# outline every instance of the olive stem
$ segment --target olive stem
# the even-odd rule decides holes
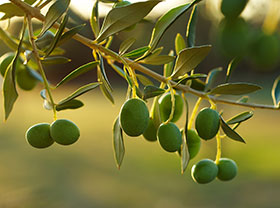
[[[190,118],[188,124],[188,129],[191,129],[193,123],[195,118],[200,105],[202,101],[202,99],[203,98],[199,97],[194,107]]]
[[[168,120],[167,120],[164,122],[165,124],[170,122],[173,118],[175,110],[175,96],[174,91],[170,83],[168,82],[167,84],[169,88],[171,97],[171,110]]]
[[[27,16],[27,21],[28,27],[29,37],[33,50],[34,56],[35,54],[35,59],[37,63],[41,76],[42,76],[45,88],[47,90],[52,106],[54,116],[54,120],[58,119],[57,118],[56,113],[56,105],[54,102],[49,85],[48,81],[45,74],[41,61],[36,44],[35,45],[35,40],[33,36],[33,30],[32,21],[30,15]]]
[[[219,130],[216,136],[217,146],[217,150],[215,163],[218,164],[221,157],[221,138]]]

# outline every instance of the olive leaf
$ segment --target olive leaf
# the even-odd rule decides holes
[[[160,96],[158,96],[154,98],[152,107],[151,108],[151,117],[154,123],[154,125],[156,128],[157,130],[158,128],[162,122],[160,113],[159,104],[158,99],[159,101]]]
[[[201,81],[203,80],[197,79],[193,79],[192,78],[190,87],[193,89],[200,91],[205,91],[205,82]]]
[[[198,64],[207,56],[210,51],[211,47],[210,45],[204,45],[206,46],[201,46],[189,48],[187,48],[183,50],[181,50],[176,60],[174,70],[171,76],[173,78],[177,78],[184,75],[197,67]]]
[[[244,83],[238,82],[240,83],[228,83],[219,85],[211,90],[211,91],[208,93],[213,95],[216,94],[233,95],[239,95],[251,93],[261,89],[261,87],[255,84],[248,83]]]
[[[60,111],[70,109],[77,109],[83,106],[84,106],[83,102],[79,100],[75,99],[71,100],[67,102],[60,104],[58,104],[54,107],[56,107],[56,111]]]
[[[103,23],[98,36],[95,41],[101,41],[112,35],[125,29],[130,26],[131,26],[140,21],[147,15],[151,12],[150,11],[162,0],[152,0],[154,1],[139,2],[128,5],[124,7],[113,8],[106,16]]]
[[[130,37],[132,38],[129,38],[122,42],[119,49],[119,54],[122,55],[135,43],[136,39],[134,37]]]
[[[210,90],[211,89],[213,85],[216,81],[217,80],[220,73],[220,71],[221,73],[223,69],[220,67],[218,68],[212,69],[208,74],[206,81],[205,90],[206,91]]]
[[[45,19],[43,23],[43,26],[41,31],[38,37],[40,37],[60,18],[67,9],[69,7],[70,1],[71,0],[56,0],[56,2],[50,6],[50,7],[47,12]]]
[[[271,91],[274,104],[275,107],[280,107],[280,76],[279,76],[275,79],[272,89],[272,91]]]
[[[71,39],[74,35],[81,31],[85,26],[87,24],[82,24],[77,26],[76,26],[70,29],[66,32],[64,32],[62,36],[60,38],[57,44],[57,46],[59,46],[66,42],[66,41]]]
[[[145,87],[144,90],[144,99],[146,99],[154,97],[162,94],[165,93],[165,90],[161,88],[157,87],[153,85],[149,85]]]
[[[177,78],[179,79],[173,80],[177,82],[177,85],[181,83],[185,84],[188,80],[192,80],[202,78],[206,78],[207,76],[206,74],[202,74],[198,73],[199,74],[194,74],[190,75],[186,74],[187,75]]]
[[[105,79],[103,76],[103,75],[101,71],[100,66],[98,66],[97,75],[99,83],[100,81],[101,83],[100,88],[104,96],[109,100],[110,100],[111,103],[114,104],[114,99],[112,93],[112,92]]]
[[[15,16],[24,16],[24,11],[14,4],[12,3],[5,3],[0,5],[0,13],[5,13],[5,15],[0,18],[0,20],[3,20],[8,19]]]
[[[239,57],[232,59],[229,64],[227,69],[226,80],[225,82],[227,83],[228,82],[233,70],[235,69],[241,60],[241,58],[237,58]]]
[[[43,58],[41,59],[41,63],[46,65],[59,64],[64,64],[72,61],[71,60],[71,59],[68,58],[63,56],[48,56],[50,57]]]
[[[118,66],[112,63],[109,63],[111,66],[118,74],[124,78],[125,78],[125,72],[122,70],[124,69],[122,69]]]
[[[249,96],[244,96],[242,97],[236,102],[241,103],[247,103],[249,99]]]
[[[196,29],[197,19],[198,14],[197,10],[197,6],[195,5],[193,8],[188,22],[186,35],[187,39],[187,43],[188,47],[192,47],[195,46]]]
[[[94,89],[100,85],[100,82],[94,82],[96,83],[91,83],[83,86],[78,89],[71,94],[70,95],[59,102],[58,105],[61,105],[66,103],[87,92]]]
[[[98,37],[99,31],[99,0],[96,0],[92,10],[90,21],[91,28],[96,39],[97,35]]]
[[[123,131],[120,125],[119,117],[117,117],[114,123],[113,128],[113,144],[114,154],[116,162],[116,163],[119,170],[122,163],[125,153],[125,148],[123,138]]]
[[[184,39],[180,33],[177,33],[175,40],[175,49],[177,56],[180,52],[180,51],[186,48],[186,44]]]
[[[243,112],[233,117],[226,122],[228,125],[229,123],[229,125],[243,122],[249,119],[253,116],[253,112],[251,111],[245,111],[247,112]]]
[[[129,58],[133,58],[131,59],[136,58],[137,58],[145,54],[149,49],[149,47],[147,46],[146,46],[136,49],[124,54],[123,56]]]
[[[160,65],[167,64],[173,61],[174,61],[175,57],[173,56],[165,55],[162,55],[158,56],[151,56],[151,57],[149,56],[145,58],[138,62],[141,63],[153,65]]]
[[[246,143],[243,138],[228,125],[220,115],[220,123],[223,130],[226,135],[230,138],[236,141],[237,141],[241,142]]]
[[[98,65],[99,65],[99,61],[92,61],[94,62],[90,62],[79,67],[70,73],[59,82],[56,86],[56,88],[63,84],[64,84],[77,77],[93,69]]]
[[[150,79],[145,76],[140,74],[136,74],[136,76],[141,83],[146,86],[149,85],[153,85],[153,83]]]
[[[104,64],[104,60],[101,54],[99,53],[98,52],[100,64],[99,65],[101,70],[100,71],[102,75],[102,79],[104,83],[109,90],[112,91],[112,87],[107,77]]]
[[[165,77],[168,77],[172,74],[174,65],[174,61],[170,62],[164,65],[164,70],[163,70],[164,72],[163,73]],[[174,56],[174,52],[175,51],[171,50],[168,55],[170,56]]]
[[[180,153],[181,159],[181,173],[182,175],[185,171],[189,163],[190,157],[188,148],[187,143],[187,138],[186,138],[187,136],[185,132],[183,132],[182,137],[182,141]]]

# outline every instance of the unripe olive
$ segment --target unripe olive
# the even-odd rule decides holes
[[[235,18],[239,16],[242,12],[246,6],[248,0],[222,0],[221,5],[221,11],[225,17],[231,18]]]
[[[160,113],[162,121],[164,121],[168,120],[169,117],[171,112],[172,106],[171,98],[171,94],[169,93],[167,93],[160,97],[159,101],[159,105]],[[170,122],[174,122],[178,121],[182,114],[183,110],[184,103],[183,99],[180,95],[176,94],[175,95],[175,108],[173,116],[173,118]]]
[[[16,73],[16,80],[19,87],[24,90],[31,90],[37,85],[38,81],[38,80],[33,77],[29,70],[31,70],[32,69],[28,69],[27,66],[22,66],[24,67],[19,67]]]
[[[236,164],[233,160],[226,158],[221,158],[218,163],[217,165],[218,167],[218,173],[217,178],[223,181],[227,181],[231,180],[237,175],[238,169]]]
[[[0,62],[0,72],[3,77],[4,77],[6,71],[8,67],[12,61],[15,55],[13,52],[7,52],[9,53],[5,53],[2,57],[1,55]]]
[[[45,148],[51,146],[54,142],[50,135],[50,125],[47,123],[40,123],[30,127],[27,131],[25,135],[25,137],[28,143],[32,146],[36,148]]]
[[[48,48],[52,42],[54,38],[55,35],[50,31],[49,30],[45,32],[42,36],[35,40],[36,45],[40,50],[44,50]]]
[[[200,161],[192,167],[191,174],[194,181],[201,184],[205,184],[210,182],[214,180],[217,176],[218,172],[218,168],[214,161],[213,161],[209,159],[204,159]]]
[[[189,129],[187,132],[187,143],[190,159],[194,158],[198,153],[200,149],[201,144],[201,140],[197,133],[196,134],[195,130]]]
[[[150,118],[148,125],[146,129],[143,134],[144,138],[149,141],[156,141],[157,139],[157,130],[154,124],[154,122],[152,118]]]
[[[170,122],[166,124],[164,123],[159,126],[157,133],[157,137],[162,148],[167,151],[170,152],[175,152],[179,150],[182,143],[182,137],[181,133],[179,129],[174,123]]]
[[[219,129],[220,125],[220,120],[219,113],[215,110],[208,108],[203,108],[198,114],[196,118],[195,125],[196,131],[197,129],[198,134],[202,139],[207,140],[212,139],[217,133]]]
[[[137,98],[134,98],[127,100],[123,105],[120,112],[120,123],[122,128],[127,135],[132,136],[138,136],[144,133],[144,132],[148,126],[149,120],[149,111],[144,101]]]
[[[50,134],[54,141],[58,143],[59,144],[65,145],[69,145],[75,143],[78,139],[80,135],[80,131],[77,125],[71,121],[66,119],[59,119],[55,121],[50,125]]]

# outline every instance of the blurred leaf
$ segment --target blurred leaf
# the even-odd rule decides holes
[[[193,89],[200,91],[205,91],[205,82],[201,81],[203,80],[197,79],[192,79],[190,87]]]
[[[162,55],[158,56],[153,56],[151,57],[149,56],[138,62],[141,63],[153,65],[161,65],[169,63],[173,61],[174,61],[175,57],[173,56],[165,55]]]
[[[61,105],[66,103],[70,101],[71,100],[75,99],[76,97],[80,96],[85,93],[93,89],[94,89],[100,85],[100,82],[94,82],[96,83],[91,83],[83,86],[81,87],[77,90],[71,94],[70,95],[59,102],[58,105]]]
[[[13,108],[15,102],[16,102],[18,95],[16,88],[15,77],[15,73],[17,66],[17,61],[19,57],[22,48],[22,44],[26,28],[26,23],[24,20],[23,25],[20,41],[15,55],[11,63],[8,67],[4,75],[3,86],[3,90],[4,106],[5,120],[7,120]]]
[[[100,63],[99,65],[101,70],[100,71],[102,76],[103,82],[110,91],[111,91],[113,90],[111,85],[107,77],[104,64],[104,60],[101,54],[99,53],[98,52]]]
[[[100,0],[101,2],[106,3],[116,3],[120,1],[118,0]]]
[[[152,51],[155,48],[162,36],[169,26],[181,15],[189,9],[193,5],[195,1],[192,3],[190,3],[179,6],[170,10],[162,16],[160,17],[155,26],[152,33],[151,39],[149,45]]]
[[[148,46],[144,46],[144,47],[139,48],[131,51],[123,55],[124,57],[131,58],[137,58],[145,54],[149,49],[149,48]]]
[[[221,126],[225,134],[230,138],[236,141],[237,141],[241,142],[246,143],[243,139],[239,134],[229,127],[229,125],[225,122],[221,116],[220,115],[220,120]]]
[[[236,102],[241,103],[247,103],[249,99],[249,97],[248,96],[244,96],[242,97]]]
[[[83,102],[79,101],[81,100],[74,99],[72,100],[71,100],[65,103],[61,104],[57,104],[56,107],[56,111],[58,111],[70,109],[76,109],[81,107],[84,106]]]
[[[280,76],[278,76],[274,82],[272,89],[272,96],[274,104],[276,107],[280,107]]]
[[[5,15],[1,17],[0,21],[1,20],[3,20],[8,19],[15,16],[24,16],[24,11],[14,4],[12,3],[5,3],[0,5],[0,13],[5,13]]]
[[[47,99],[46,93],[46,89],[44,89],[40,91],[40,95],[43,99]]]
[[[99,0],[96,0],[92,10],[90,21],[91,28],[94,34],[95,39],[98,36],[99,32]]]
[[[118,74],[124,78],[125,78],[125,72],[118,66],[114,64],[110,63],[111,66]]]
[[[220,73],[220,71],[221,73],[223,69],[220,67],[218,68],[212,69],[208,74],[206,81],[205,90],[206,91],[210,90],[211,89],[213,85],[216,81],[217,80]]]
[[[99,34],[96,40],[101,41],[114,34],[121,31],[134,24],[142,20],[161,0],[152,0],[154,1],[139,2],[128,5],[124,7],[113,8],[106,16],[105,18]]]
[[[119,117],[117,117],[114,123],[113,128],[113,146],[115,158],[118,169],[120,169],[120,167],[122,163],[125,153],[125,148],[123,138],[123,134],[121,126],[120,127]]]
[[[194,74],[190,75],[186,74],[185,76],[181,77],[177,80],[173,80],[177,82],[177,85],[181,83],[185,84],[188,80],[192,80],[201,78],[205,78],[208,76],[205,74]]]
[[[198,64],[207,56],[210,51],[211,47],[210,45],[204,45],[206,46],[201,46],[189,48],[187,48],[181,51],[178,56],[176,60],[174,70],[171,76],[174,78],[184,75],[197,67]]]
[[[33,69],[28,66],[26,66],[26,69],[31,76],[37,80],[41,82],[43,82],[43,79],[40,73],[37,71]]]
[[[251,93],[261,89],[261,87],[257,85],[249,83],[225,83],[227,84],[223,84],[219,85],[211,90],[210,93],[211,94],[218,94],[235,95],[239,95]]]
[[[161,119],[159,105],[158,99],[159,101],[159,96],[158,96],[154,98],[153,103],[151,110],[151,117],[153,121],[156,128],[157,130],[158,128],[162,122]]]
[[[24,2],[25,2],[30,5],[31,5],[37,1],[35,0],[24,0]]]
[[[53,108],[53,106],[51,102],[47,100],[44,100],[43,103],[43,107],[47,110],[52,110]]]
[[[93,61],[95,62],[90,62],[79,67],[70,73],[59,82],[56,86],[56,88],[63,84],[64,84],[77,77],[93,69],[98,65],[99,65],[99,61]]]
[[[195,46],[196,29],[197,19],[198,14],[197,10],[197,6],[195,5],[192,10],[191,15],[190,15],[187,27],[186,38],[187,36],[187,43],[188,47],[192,47]]]
[[[226,122],[228,125],[229,123],[229,125],[243,122],[249,119],[253,116],[253,112],[251,111],[248,111],[241,113],[233,117]]]
[[[173,61],[171,62],[170,62],[164,65],[164,76],[167,77],[168,77],[172,74],[174,65],[174,61]],[[175,51],[171,50],[168,55],[170,56],[174,56],[174,52]]]
[[[41,63],[46,65],[59,64],[63,64],[67,63],[71,61],[72,60],[66,57],[60,56],[50,56],[48,57],[47,57],[41,60]]]
[[[145,87],[144,90],[144,97],[145,101],[146,99],[154,97],[162,94],[165,93],[165,90],[161,88],[157,87],[153,85],[149,85]]]
[[[111,101],[112,104],[114,104],[114,99],[110,89],[108,85],[106,85],[106,81],[105,81],[100,68],[99,66],[97,72],[98,81],[101,82],[100,88],[104,96]]]
[[[70,0],[56,0],[56,2],[50,6],[49,10],[47,12],[45,19],[43,23],[43,26],[41,31],[39,35],[37,36],[39,37],[41,36],[60,18],[67,9],[70,3]]]
[[[121,55],[125,53],[135,42],[137,40],[133,37],[129,38],[122,42],[119,49],[119,54]]]
[[[66,42],[66,41],[71,39],[73,36],[83,29],[86,24],[83,24],[76,26],[67,31],[68,32],[63,33],[63,34],[60,38],[57,44],[57,46],[59,46]]]
[[[68,19],[69,15],[66,14],[63,19],[61,24],[60,25],[58,30],[55,35],[55,36],[52,41],[50,45],[46,51],[45,57],[49,56],[55,48],[56,47],[58,42],[61,37],[64,30],[68,21]]]
[[[189,163],[190,157],[187,144],[187,137],[186,139],[187,135],[184,133],[186,132],[183,132],[182,137],[181,152],[180,150],[181,160],[181,173],[182,175],[185,171]]]
[[[180,33],[177,33],[175,40],[175,50],[177,55],[178,55],[180,51],[186,48],[186,44],[184,39]]]
[[[140,74],[136,74],[136,76],[142,84],[146,86],[149,85],[153,85],[153,83],[150,79],[145,76]]]
[[[229,64],[227,69],[226,80],[225,82],[228,83],[228,82],[233,70],[236,68],[239,63],[241,59],[242,58],[235,58],[231,60]]]

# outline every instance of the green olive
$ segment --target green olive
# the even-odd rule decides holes
[[[24,90],[31,90],[37,85],[38,81],[38,80],[33,77],[30,71],[31,69],[26,66],[21,65],[23,66],[21,68],[20,66],[16,72],[16,80],[19,87]]]
[[[168,93],[160,97],[159,101],[159,105],[160,113],[162,121],[164,121],[168,120],[169,117],[171,112],[172,106],[171,98],[171,94],[169,93]],[[175,122],[179,120],[182,114],[183,110],[184,103],[183,99],[180,95],[176,94],[175,95],[175,108],[173,116],[173,118],[171,121],[171,122]]]
[[[213,161],[209,159],[204,159],[200,161],[192,167],[191,174],[194,181],[200,184],[205,184],[210,182],[214,180],[217,176],[218,172],[218,168],[214,161]]]
[[[231,18],[235,18],[239,16],[242,12],[246,6],[248,0],[222,0],[221,5],[221,11],[225,17]]]
[[[25,137],[28,143],[32,146],[36,148],[45,148],[51,146],[54,142],[50,135],[50,125],[47,123],[40,123],[30,127],[27,131],[25,135]]]
[[[198,134],[202,139],[207,140],[212,139],[217,133],[219,129],[220,125],[220,120],[219,113],[215,110],[208,108],[203,108],[198,114],[196,118],[195,125],[196,131],[197,129]]]
[[[218,167],[218,173],[217,178],[223,181],[227,181],[231,180],[237,175],[238,169],[236,164],[233,160],[226,158],[221,158],[218,163],[217,165]]]
[[[144,101],[137,98],[134,98],[127,100],[123,105],[120,112],[120,123],[122,128],[127,135],[132,136],[139,136],[144,133],[144,132],[148,126],[149,120],[149,111]]]
[[[179,129],[174,123],[170,122],[166,124],[164,123],[159,126],[157,133],[157,137],[162,148],[167,151],[170,152],[175,152],[179,150],[181,146],[182,142],[182,137],[181,133]]]
[[[157,139],[157,130],[154,124],[154,122],[152,118],[150,118],[148,125],[148,126],[144,132],[143,135],[144,138],[149,141],[156,141]]]
[[[78,140],[80,135],[80,131],[77,125],[71,121],[66,119],[59,119],[55,121],[50,125],[50,134],[54,141],[62,145],[69,145],[74,143]]]

